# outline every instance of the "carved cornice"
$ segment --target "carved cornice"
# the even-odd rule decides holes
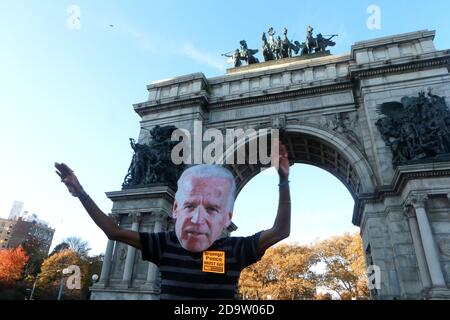
[[[423,69],[436,67],[440,66],[444,66],[449,67],[450,63],[449,50],[447,50],[446,55],[439,57],[424,60],[408,62],[399,64],[393,64],[391,60],[384,60],[384,66],[365,69],[353,70],[352,71],[350,67],[350,75],[352,79],[362,78],[369,77],[391,73],[397,73],[401,72],[418,70]]]
[[[273,101],[278,101],[297,97],[334,92],[339,91],[348,90],[353,88],[353,82],[348,81],[337,84],[311,87],[299,89],[298,90],[286,91],[275,93],[269,93],[268,90],[262,90],[262,95],[224,101],[211,102],[210,106],[215,108],[226,107],[240,106],[248,104],[252,104],[265,103]]]
[[[176,97],[153,101],[148,101],[136,104],[134,106],[135,111],[141,116],[152,113],[155,113],[172,109],[179,109],[180,107],[196,105],[206,108],[222,108],[252,104],[264,103],[274,101],[278,101],[297,97],[341,91],[352,89],[354,85],[352,82],[346,80],[341,82],[332,84],[312,86],[306,88],[294,89],[289,86],[285,87],[286,91],[270,93],[271,90],[278,90],[281,88],[269,88],[261,91],[260,95],[249,97],[241,97],[224,101],[219,100],[220,98],[211,97],[205,94],[201,96],[196,96],[182,99]]]
[[[150,187],[134,188],[128,188],[118,191],[106,192],[106,196],[113,201],[129,200],[150,199],[154,199],[163,198],[171,202],[174,198],[175,192],[169,187],[165,185],[161,184],[162,185],[155,185]]]
[[[157,88],[166,87],[179,84],[188,83],[192,83],[197,81],[200,80],[203,85],[207,85],[207,80],[203,73],[201,72],[195,72],[197,73],[186,74],[188,75],[179,76],[175,78],[157,81],[151,83],[151,84],[147,85],[147,90],[150,91],[153,89]]]
[[[186,106],[199,106],[204,107],[209,104],[209,99],[206,93],[198,93],[193,96],[191,94],[186,97],[178,96],[171,98],[166,98],[134,104],[133,106],[136,113],[138,113],[141,117],[147,114],[153,113],[157,113],[163,111],[167,111],[174,108],[178,108]]]
[[[362,49],[369,49],[396,44],[405,43],[410,43],[418,40],[427,39],[434,40],[436,31],[432,30],[425,29],[416,31],[399,34],[387,36],[379,38],[372,39],[355,42],[351,47],[351,55],[355,60],[355,53]]]
[[[443,170],[416,172],[412,172],[404,173],[400,174],[398,180],[395,181],[393,185],[388,185],[377,187],[373,198],[375,202],[381,201],[387,197],[395,196],[399,195],[404,186],[408,181],[422,178],[441,177],[446,177],[450,176],[450,169],[448,170]]]

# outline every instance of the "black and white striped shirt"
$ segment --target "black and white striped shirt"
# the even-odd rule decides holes
[[[181,245],[174,231],[171,232],[151,233],[140,233],[143,260],[151,261],[159,267],[161,272],[161,300],[190,299],[235,299],[240,272],[246,267],[258,261],[261,257],[257,252],[257,246],[261,232],[249,237],[227,237],[215,241],[207,251],[225,251],[225,273],[202,272],[203,252],[191,252],[184,249]]]

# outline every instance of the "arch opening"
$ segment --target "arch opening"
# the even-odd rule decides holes
[[[294,164],[290,171],[291,212],[291,235],[285,241],[289,243],[294,242],[306,244],[318,239],[324,240],[333,236],[340,236],[346,232],[353,233],[359,233],[360,229],[351,223],[351,216],[354,205],[354,201],[347,187],[338,179],[327,171],[316,166],[301,164]],[[278,205],[278,178],[276,170],[272,168],[259,173],[250,180],[241,191],[236,200],[233,221],[237,228],[234,235],[245,236],[272,227],[276,216]]]

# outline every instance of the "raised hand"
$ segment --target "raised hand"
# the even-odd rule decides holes
[[[73,172],[66,164],[62,163],[55,163],[55,167],[58,171],[55,171],[59,176],[61,178],[61,182],[65,184],[72,196],[77,197],[83,189],[77,178]]]
[[[279,142],[279,162],[278,173],[280,177],[280,180],[287,180],[289,175],[289,169],[290,165],[288,157],[288,155],[286,147],[283,143]]]

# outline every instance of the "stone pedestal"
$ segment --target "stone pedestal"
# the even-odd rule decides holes
[[[446,288],[431,288],[426,294],[425,298],[431,300],[450,300],[450,289]]]

